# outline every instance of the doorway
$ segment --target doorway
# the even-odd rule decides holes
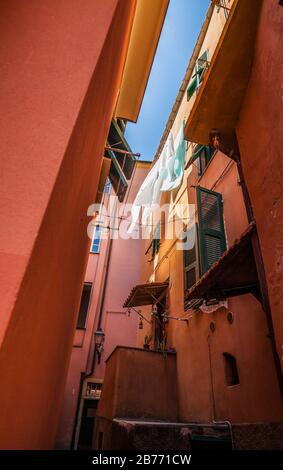
[[[95,421],[96,411],[99,400],[89,399],[84,399],[81,423],[80,430],[78,445],[78,450],[88,449],[92,449],[92,443]]]

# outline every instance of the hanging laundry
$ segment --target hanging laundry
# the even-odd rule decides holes
[[[132,223],[128,230],[129,233],[133,232],[135,227],[136,229],[141,207],[143,209],[143,215],[142,222],[146,224],[149,216],[153,209],[160,204],[161,193],[165,191],[170,191],[177,188],[181,183],[183,179],[185,156],[184,125],[183,123],[177,136],[176,141],[174,142],[171,130],[159,158],[150,171],[141,186],[133,204],[132,209]]]
[[[161,189],[162,192],[171,191],[177,188],[181,185],[183,179],[185,162],[185,156],[186,152],[184,136],[184,123],[183,123],[174,142],[174,151],[173,155],[169,159],[167,165],[167,175],[162,184]]]

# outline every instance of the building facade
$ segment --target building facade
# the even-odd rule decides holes
[[[170,208],[166,216],[153,213],[152,242],[147,241],[141,261],[144,271],[143,284],[132,286],[123,305],[128,308],[141,308],[145,320],[138,336],[137,349],[117,348],[108,360],[104,386],[99,407],[94,443],[95,447],[118,449],[126,445],[131,449],[208,449],[212,448],[259,449],[282,448],[283,417],[282,396],[282,346],[280,320],[282,311],[281,284],[282,280],[280,239],[281,229],[280,215],[282,186],[279,182],[282,163],[282,103],[280,91],[282,68],[280,41],[282,37],[282,6],[277,2],[232,0],[224,2],[212,2],[158,149],[153,165],[158,163],[171,132],[175,140],[183,124],[186,143],[185,170],[181,186],[175,190],[162,193],[161,202]],[[166,231],[179,221],[179,231],[172,237],[166,237]],[[127,369],[136,371],[135,377],[131,376],[131,394],[127,390]],[[180,205],[189,206],[186,213],[180,212]],[[114,374],[114,369],[123,370],[124,375]],[[111,400],[110,390],[119,390]],[[180,242],[180,225],[185,238]]]
[[[90,240],[87,235],[88,207],[94,203],[110,165],[104,162],[105,147],[112,116],[136,122],[165,14],[168,1],[128,0],[74,0],[59,2],[54,0],[25,2],[15,0],[1,3],[1,25],[2,37],[1,62],[4,66],[1,81],[2,134],[1,143],[0,276],[1,280],[0,363],[1,377],[0,398],[1,406],[0,429],[0,448],[48,449],[53,448],[72,346],[82,286],[87,263]],[[107,154],[116,169],[120,179],[120,169],[115,156]],[[143,47],[138,55],[134,53],[142,41]]]
[[[106,213],[111,215],[103,217],[102,208],[95,220],[96,228],[90,250],[80,307],[65,391],[56,444],[58,448],[73,448],[78,449],[91,448],[95,414],[99,399],[105,371],[105,360],[117,345],[135,346],[138,326],[138,315],[133,311],[130,316],[128,310],[122,307],[124,299],[133,282],[139,283],[142,279],[142,269],[139,261],[143,252],[143,240],[130,240],[114,236],[128,216],[125,204],[131,204],[150,167],[150,162],[141,161],[136,164],[130,185],[123,204],[118,202],[109,180],[106,185],[101,203]],[[104,227],[112,226],[112,230]],[[101,344],[97,343],[101,337]]]

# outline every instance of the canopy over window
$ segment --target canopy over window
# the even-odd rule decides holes
[[[260,291],[256,265],[253,252],[252,242],[252,238],[256,233],[255,223],[251,223],[246,230],[241,236],[222,256],[200,279],[192,288],[187,291],[186,297],[186,301],[198,299],[211,300],[221,300],[230,297],[251,293],[260,298]]]
[[[168,286],[168,281],[160,283],[151,283],[136,285],[131,291],[123,306],[124,308],[131,307],[150,305],[155,303],[161,300],[166,293]]]
[[[136,160],[126,139],[117,121],[113,118],[110,128],[107,141],[107,146],[105,150],[105,157],[111,160],[109,175],[109,178],[120,202],[123,202],[128,186],[128,182],[126,181],[131,179],[135,165]]]

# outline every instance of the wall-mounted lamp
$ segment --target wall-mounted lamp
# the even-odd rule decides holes
[[[101,355],[103,351],[105,336],[105,335],[101,327],[100,327],[95,331],[94,335],[95,345],[95,353],[97,354],[98,360],[98,364],[100,363],[101,359]]]

